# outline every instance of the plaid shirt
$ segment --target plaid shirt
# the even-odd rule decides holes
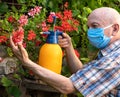
[[[120,97],[120,89],[118,86],[120,85],[120,40],[117,40],[117,41],[110,45],[104,49],[102,49],[98,55],[98,57],[97,59],[92,61],[85,65],[83,65],[85,66],[70,77],[70,78],[77,90],[81,93],[86,97],[116,97]],[[119,89],[115,89],[118,87]]]

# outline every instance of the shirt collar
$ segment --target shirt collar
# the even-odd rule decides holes
[[[116,41],[105,48],[101,50],[100,50],[103,56],[104,56],[112,52],[113,51],[114,51],[119,48],[120,48],[120,40],[118,40]]]

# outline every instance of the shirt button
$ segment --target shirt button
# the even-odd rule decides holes
[[[82,84],[85,85],[87,83],[85,82]]]

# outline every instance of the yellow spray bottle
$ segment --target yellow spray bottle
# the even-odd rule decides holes
[[[40,48],[39,57],[39,65],[43,66],[43,67],[48,69],[56,73],[61,74],[62,64],[62,50],[60,46],[58,44],[58,35],[60,35],[63,33],[59,31],[54,31],[56,32],[52,31],[47,31],[49,32],[43,32],[43,34],[48,34],[48,36],[45,44]]]

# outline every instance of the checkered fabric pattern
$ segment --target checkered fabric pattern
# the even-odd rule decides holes
[[[101,50],[100,51],[97,59],[92,61],[87,64],[85,64],[83,68],[72,75],[70,78],[74,85],[76,89],[86,97],[120,97],[120,90],[116,88],[119,86],[120,82],[120,40],[119,40],[111,44],[107,47]],[[113,89],[117,91],[115,92],[113,92]]]

